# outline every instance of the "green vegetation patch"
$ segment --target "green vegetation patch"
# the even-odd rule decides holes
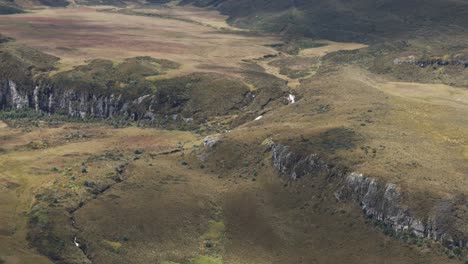
[[[200,255],[201,256],[197,256],[189,260],[188,264],[222,264],[223,262],[221,257],[208,256]]]
[[[75,2],[81,5],[108,5],[113,6],[124,7],[128,4],[125,3],[125,1],[119,0],[77,0]]]
[[[0,0],[0,15],[11,14],[23,13],[24,12],[20,6],[16,5],[13,1],[5,0]]]
[[[468,3],[464,1],[422,0],[407,1],[395,0],[391,2],[359,1],[348,1],[344,0],[332,1],[295,1],[273,0],[268,1],[262,0],[183,0],[182,4],[193,4],[201,6],[214,6],[224,13],[230,16],[229,22],[242,27],[280,33],[292,36],[307,36],[312,38],[317,37],[339,41],[367,41],[384,37],[390,38],[394,37],[401,38],[402,33],[418,33],[436,30],[442,34],[447,33],[446,28],[456,26],[461,28],[468,23],[467,9]]]
[[[0,111],[0,120],[4,121],[11,127],[16,128],[20,128],[24,131],[28,131],[36,127],[46,126],[53,127],[61,124],[65,122],[75,122],[79,123],[86,122],[101,122],[102,120],[95,119],[93,118],[85,119],[57,114],[47,115],[49,114],[39,111],[37,112],[31,109],[13,109],[11,110],[6,110]]]
[[[120,250],[122,246],[122,243],[115,241],[103,240],[102,243],[104,246],[106,248],[111,251],[115,253],[119,253]]]
[[[53,83],[59,87],[64,87],[77,91],[84,90],[90,93],[103,95],[104,94],[118,93],[123,95],[125,98],[134,99],[146,94],[153,94],[155,91],[155,83],[144,79],[149,76],[160,75],[171,69],[177,69],[180,65],[174,62],[162,59],[157,59],[150,57],[136,57],[127,59],[122,62],[117,64],[110,60],[98,59],[91,61],[86,65],[75,66],[72,70],[56,74],[52,78]]]
[[[32,81],[35,76],[55,69],[55,64],[58,62],[59,58],[44,53],[32,48],[22,45],[18,45],[13,42],[9,42],[0,45],[0,78],[4,80],[13,80],[20,86],[27,86],[32,87]],[[2,40],[6,38],[2,36]]]
[[[46,6],[57,7],[65,7],[69,5],[69,2],[66,0],[38,0],[39,3]]]
[[[320,66],[320,57],[309,57],[305,58],[297,57],[292,58],[288,58],[275,60],[269,63],[272,66],[280,68],[280,74],[285,75],[293,79],[304,78],[312,75],[317,72]]]
[[[226,115],[232,111],[236,111],[249,102],[249,98],[245,96],[250,92],[249,87],[239,80],[221,75],[217,74],[203,74],[199,73],[158,82],[158,102],[170,107],[183,107],[182,111],[182,115],[189,117],[195,114],[194,118],[203,119],[213,116]]]
[[[202,237],[203,240],[208,241],[215,243],[215,244],[219,242],[223,239],[225,230],[225,225],[223,221],[217,221],[211,220],[209,223],[209,227],[205,234]]]
[[[127,76],[131,78],[136,75],[137,76],[142,76],[146,77],[150,76],[159,75],[164,73],[168,70],[177,69],[181,66],[178,63],[164,59],[157,59],[147,56],[130,58],[119,64],[116,68],[117,73],[122,76]]]

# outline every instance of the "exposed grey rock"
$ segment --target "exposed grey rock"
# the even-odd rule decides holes
[[[455,56],[454,55],[453,59],[433,58],[429,59],[417,58],[413,55],[412,55],[405,57],[395,58],[393,62],[394,65],[405,65],[403,64],[412,65],[417,65],[421,67],[426,67],[430,65],[445,66],[451,65],[468,67],[468,56],[462,55],[463,54],[459,54]]]
[[[393,62],[395,65],[410,64],[415,64],[416,62],[417,61],[415,56],[413,55],[411,55],[407,57],[395,58]]]
[[[49,94],[48,99],[48,104],[47,113],[50,115],[52,113],[53,107],[53,94]]]
[[[198,160],[203,161],[204,161],[209,157],[210,153],[210,149],[211,149],[220,142],[222,141],[222,135],[220,134],[213,134],[215,135],[210,135],[205,137],[203,141],[203,145],[205,146],[205,150],[201,152],[198,156]]]
[[[337,193],[337,196],[342,200],[353,200],[359,203],[361,208],[366,215],[382,222],[390,226],[397,232],[406,231],[419,236],[423,236],[419,230],[414,231],[413,226],[418,226],[422,221],[414,218],[409,212],[408,208],[401,203],[401,195],[396,185],[392,183],[383,184],[372,178],[365,177],[361,174],[354,172],[346,176],[345,183]]]
[[[460,65],[465,65],[463,66],[468,67],[468,55],[458,54],[454,57],[456,63]]]
[[[156,116],[153,112],[149,111],[148,111],[144,114],[143,119],[144,119],[148,120],[153,121],[156,119]]]
[[[18,92],[16,83],[10,80],[9,79],[8,83],[11,100],[13,108],[20,109],[27,108],[28,106],[28,99],[26,95],[21,94]]]
[[[294,152],[290,151],[288,147],[280,144],[276,144],[273,142],[268,142],[268,144],[272,150],[272,154],[273,166],[277,168],[281,173],[289,176],[291,180],[294,180],[302,177],[308,174],[315,173],[329,173],[330,171],[328,165],[319,159],[318,155],[314,154],[306,155],[304,156]]]
[[[371,177],[367,177],[357,172],[346,173],[335,168],[323,161],[315,154],[300,154],[292,151],[286,146],[271,141],[267,143],[272,151],[272,164],[279,172],[290,180],[296,180],[303,177],[324,174],[329,178],[341,183],[334,195],[339,201],[353,201],[358,203],[363,212],[367,216],[383,223],[398,233],[407,232],[421,238],[425,238],[437,241],[450,248],[455,247],[468,247],[468,234],[458,227],[455,223],[453,208],[454,200],[441,201],[434,207],[432,212],[425,216],[417,215],[404,203],[400,189],[396,184],[383,182]],[[468,199],[463,198],[458,202],[468,205]]]
[[[214,135],[210,135],[204,138],[203,145],[206,147],[210,148],[214,147],[217,143],[221,141],[221,136],[220,134],[216,134]]]
[[[140,97],[135,100],[134,102],[139,105],[140,104],[147,98],[151,96],[149,95],[144,95]]]
[[[67,89],[63,89],[60,87],[52,87],[47,84],[37,84],[32,87],[19,87],[17,83],[11,80],[0,80],[3,85],[0,85],[0,107],[3,109],[13,108],[14,109],[20,109],[31,108],[38,112],[41,111],[50,114],[58,113],[61,114],[66,114],[72,117],[87,118],[85,117],[110,118],[119,114],[128,115],[129,104],[135,104],[132,102],[123,102],[122,95],[108,94],[110,95],[100,94],[92,94],[86,91],[79,91]],[[144,98],[141,98],[135,102],[140,104]]]
[[[37,113],[40,109],[39,108],[39,86],[36,86],[33,93],[34,95],[34,108]]]

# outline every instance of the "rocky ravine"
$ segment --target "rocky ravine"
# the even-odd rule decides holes
[[[334,195],[339,201],[352,201],[357,202],[365,215],[383,224],[397,233],[406,232],[415,236],[439,242],[449,249],[468,247],[468,234],[461,228],[457,226],[454,207],[458,203],[468,203],[467,199],[463,197],[451,201],[445,200],[439,201],[426,216],[417,216],[410,207],[405,204],[398,186],[393,183],[386,183],[357,172],[346,172],[329,165],[314,154],[306,155],[301,155],[292,151],[287,146],[270,142],[269,145],[272,151],[272,159],[274,167],[289,180],[296,180],[302,177],[323,174],[334,181],[339,182],[339,186]]]

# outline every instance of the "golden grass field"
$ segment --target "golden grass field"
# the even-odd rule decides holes
[[[294,187],[286,188],[271,165],[269,155],[259,150],[261,135],[247,127],[234,132],[226,138],[231,143],[216,151],[216,155],[205,162],[198,160],[196,152],[202,138],[192,133],[138,128],[117,129],[97,124],[65,124],[51,126],[44,125],[27,131],[3,126],[0,130],[0,141],[5,148],[0,157],[0,185],[3,204],[0,208],[0,255],[6,263],[51,263],[28,246],[25,238],[27,217],[25,213],[31,208],[36,193],[51,191],[60,197],[72,196],[81,197],[88,192],[83,182],[105,180],[107,174],[113,171],[115,162],[99,159],[87,162],[87,175],[79,172],[83,160],[106,153],[120,153],[131,158],[136,148],[144,151],[140,158],[129,160],[126,180],[87,202],[74,213],[75,225],[79,230],[80,243],[86,241],[89,253],[95,263],[164,263],[169,260],[184,263],[188,258],[197,263],[253,263],[257,264],[280,263],[453,263],[449,259],[438,254],[437,245],[422,248],[402,244],[367,225],[355,205],[335,202],[331,190],[333,186],[323,187],[321,178],[313,178]],[[182,147],[185,151],[169,155],[156,155],[161,152]],[[86,137],[79,139],[67,139],[67,135],[78,132]],[[47,142],[38,149],[29,148],[31,142]],[[57,220],[56,224],[67,226],[70,222]],[[207,240],[214,244],[211,248],[204,247]],[[73,181],[68,175],[76,175]],[[252,171],[257,171],[258,175],[253,176]],[[223,160],[223,167],[218,165]]]
[[[41,257],[29,248],[26,238],[27,213],[30,209],[34,200],[34,195],[44,188],[58,188],[57,181],[64,180],[60,172],[54,172],[50,169],[56,167],[62,171],[69,167],[79,166],[81,160],[85,159],[91,155],[95,155],[105,151],[128,152],[138,148],[144,148],[149,151],[161,151],[177,147],[179,142],[194,141],[194,136],[189,133],[181,132],[172,132],[131,128],[116,130],[100,125],[67,125],[56,127],[45,126],[26,133],[20,129],[8,128],[1,123],[0,134],[0,144],[3,152],[0,159],[0,183],[2,203],[0,207],[0,256],[8,263],[51,263],[46,257]],[[67,140],[65,136],[77,130],[86,135],[87,139],[83,140]],[[40,148],[31,148],[32,143],[36,143]],[[64,179],[67,184],[69,179]],[[106,164],[101,164],[104,168]]]
[[[317,152],[367,175],[389,182],[395,183],[402,187],[411,203],[426,206],[435,200],[468,193],[468,158],[466,154],[468,145],[468,120],[465,89],[436,84],[409,83],[397,82],[374,75],[352,66],[345,66],[335,69],[331,68],[315,77],[304,81],[297,89],[304,98],[295,105],[291,105],[265,115],[261,121],[250,123],[236,130],[236,134],[240,136],[245,133],[259,133],[259,137],[270,137],[296,144],[310,152]],[[295,143],[295,138],[318,139],[324,131],[338,128],[350,128],[356,133],[357,139],[338,137],[331,140],[345,140],[352,147],[323,149],[320,145]],[[322,106],[327,106],[327,111],[322,113],[317,110]]]

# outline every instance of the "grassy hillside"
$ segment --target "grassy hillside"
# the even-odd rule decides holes
[[[467,1],[449,0],[431,0],[427,1],[421,0],[408,1],[400,0],[383,0],[379,1],[363,0],[338,0],[334,1],[316,0],[297,0],[293,1],[269,0],[183,0],[182,4],[192,3],[201,6],[214,6],[222,12],[231,16],[231,22],[243,27],[252,27],[263,30],[315,37],[327,38],[337,40],[364,40],[402,36],[416,32],[423,34],[434,29],[442,31],[449,25],[456,31],[463,31],[463,27],[468,21],[468,5]]]
[[[180,5],[191,4],[204,7],[214,7],[230,17],[230,22],[236,26],[303,37],[315,37],[343,41],[366,41],[393,38],[406,38],[415,34],[433,37],[434,31],[444,36],[462,35],[465,31],[464,27],[468,22],[468,2],[457,0],[416,0],[412,1],[396,0],[337,0],[333,1],[321,0],[293,0],[289,1],[277,0],[181,0]],[[138,0],[127,1],[117,0],[78,0],[74,2],[81,5],[105,5],[124,6],[130,3],[144,3]],[[9,14],[22,12],[21,3],[16,0],[0,0],[0,14]],[[62,7],[70,4],[67,0],[34,0],[28,6],[43,6]],[[149,3],[163,4],[171,0],[150,0]]]
[[[0,0],[0,15],[7,14],[12,14],[21,13],[23,12],[20,6],[16,5],[14,1],[8,0]]]

